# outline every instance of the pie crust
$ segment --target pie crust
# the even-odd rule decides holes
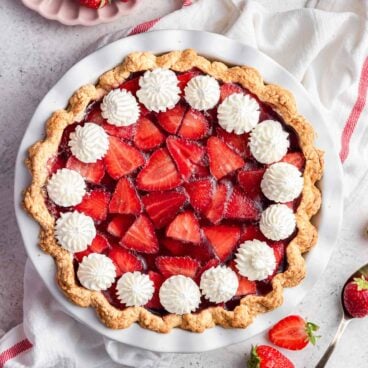
[[[69,299],[79,306],[95,308],[102,322],[107,326],[114,329],[128,328],[132,323],[137,322],[143,327],[165,334],[175,327],[196,332],[201,332],[216,325],[228,328],[247,328],[257,315],[275,309],[283,303],[283,288],[297,286],[305,276],[306,268],[303,254],[311,249],[317,242],[317,231],[310,221],[311,217],[317,213],[321,204],[321,195],[315,184],[321,178],[323,169],[323,153],[314,146],[314,130],[304,117],[298,114],[294,97],[290,92],[277,85],[265,83],[257,70],[247,66],[238,66],[230,67],[218,61],[211,61],[199,55],[192,48],[182,51],[174,51],[158,56],[148,52],[137,52],[129,54],[120,65],[102,75],[96,85],[86,85],[77,90],[71,98],[66,109],[55,111],[47,122],[45,138],[31,146],[26,163],[32,175],[32,183],[26,190],[24,196],[24,205],[29,214],[41,225],[39,246],[54,258],[57,268],[56,278],[60,288]],[[210,307],[197,313],[182,315],[169,314],[161,317],[152,313],[143,307],[130,307],[120,310],[111,305],[101,292],[91,291],[79,286],[77,282],[71,254],[58,245],[54,235],[55,218],[49,213],[45,201],[45,186],[48,176],[47,163],[50,157],[56,154],[64,129],[71,123],[82,120],[86,109],[91,101],[100,100],[112,89],[116,88],[133,73],[161,67],[171,69],[178,72],[183,72],[195,67],[223,82],[237,83],[247,89],[279,114],[287,125],[291,126],[298,134],[300,147],[306,159],[304,174],[304,185],[301,202],[296,212],[297,234],[287,247],[286,252],[288,267],[283,273],[278,273],[272,280],[272,291],[263,296],[249,295],[242,298],[239,305],[232,312],[220,307]]]

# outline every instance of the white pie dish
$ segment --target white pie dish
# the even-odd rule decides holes
[[[341,165],[332,140],[321,115],[301,85],[284,69],[268,57],[254,49],[219,35],[196,31],[158,31],[125,38],[108,45],[88,56],[71,68],[45,97],[37,109],[31,121],[21,144],[17,158],[15,178],[15,203],[16,215],[28,255],[51,292],[57,300],[71,315],[105,336],[127,344],[156,351],[175,352],[197,352],[215,349],[245,340],[263,330],[289,312],[295,307],[316,282],[326,266],[338,233],[342,216],[342,174]],[[316,146],[326,151],[325,157],[326,165],[324,177],[320,184],[323,195],[323,205],[319,216],[315,220],[318,224],[320,240],[317,245],[307,256],[307,277],[299,286],[285,290],[285,302],[281,307],[272,312],[259,316],[251,326],[244,330],[226,329],[218,327],[207,330],[201,335],[177,329],[166,335],[158,334],[135,325],[126,330],[110,330],[100,322],[92,309],[83,309],[72,304],[59,290],[54,278],[55,270],[53,258],[43,252],[37,247],[38,225],[21,209],[22,192],[29,182],[30,176],[23,163],[28,147],[43,136],[45,122],[54,110],[65,107],[69,98],[77,88],[84,84],[94,82],[100,74],[120,63],[129,52],[147,50],[158,53],[189,47],[195,48],[199,54],[231,64],[246,64],[258,69],[266,81],[278,84],[292,91],[297,101],[299,112],[308,118],[318,133]]]

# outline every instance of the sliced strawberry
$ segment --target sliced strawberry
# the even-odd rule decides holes
[[[110,203],[109,208],[110,213],[131,214],[136,215],[140,213],[142,209],[142,205],[139,197],[136,191],[132,182],[128,179],[124,177],[120,178],[117,184]]]
[[[118,137],[109,136],[109,148],[107,153],[104,159],[106,167],[107,172],[113,179],[117,179],[132,172],[144,164],[144,158],[140,152],[135,148],[122,141]]]
[[[112,136],[123,139],[130,140],[133,138],[135,127],[135,125],[125,126],[120,127],[110,124],[106,122],[102,124],[102,126],[107,133],[111,136]]]
[[[150,150],[158,146],[163,142],[165,138],[164,134],[160,131],[152,121],[146,118],[140,118],[136,124],[136,130],[134,138],[134,143],[137,148],[144,150]]]
[[[225,184],[221,183],[219,183],[215,189],[212,196],[210,204],[208,208],[205,213],[205,215],[213,224],[217,224],[218,222],[222,220],[224,214],[226,201],[227,201],[227,194],[228,190]]]
[[[168,238],[162,238],[161,241],[162,245],[167,249],[169,253],[175,256],[189,256],[194,259],[200,262],[206,262],[214,257],[214,255],[206,244],[192,245],[189,243],[184,243],[174,239]]]
[[[116,266],[116,276],[118,277],[127,272],[142,271],[143,269],[143,265],[140,259],[127,250],[119,246],[113,246],[108,253],[108,257],[112,259],[112,260]]]
[[[164,112],[160,112],[157,116],[158,122],[164,130],[171,134],[176,134],[182,122],[186,109],[186,107],[180,104],[178,104],[173,108]]]
[[[103,235],[99,234],[97,234],[90,246],[91,250],[96,253],[101,253],[108,249],[110,246],[110,245],[107,239]]]
[[[192,78],[201,74],[202,73],[198,70],[194,69],[188,71],[177,75],[177,78],[179,82],[178,85],[182,92],[183,93],[185,88],[188,83]]]
[[[186,242],[197,244],[200,242],[200,229],[198,220],[195,216],[193,212],[189,211],[178,214],[175,219],[171,222],[166,231],[166,235],[171,238]]]
[[[153,225],[149,219],[145,215],[141,215],[132,225],[128,230],[123,237],[121,242],[125,247],[144,253],[157,253],[159,249],[158,241],[157,240]]]
[[[139,77],[137,77],[125,81],[118,87],[121,89],[125,89],[132,93],[134,96],[139,88]]]
[[[229,265],[232,270],[237,274],[239,285],[236,293],[235,296],[244,296],[250,294],[256,294],[257,290],[255,281],[250,281],[249,279],[245,277],[240,275],[236,267],[235,261],[231,261]]]
[[[167,192],[153,192],[148,194],[142,198],[143,203],[146,211],[156,228],[161,228],[171,222],[185,202],[186,198],[184,194],[179,192],[173,191]]]
[[[186,112],[184,117],[180,128],[178,132],[178,135],[184,138],[191,139],[195,140],[203,138],[209,131],[209,123],[205,116],[200,112],[196,110],[190,109]]]
[[[86,118],[85,116],[85,121],[88,122],[92,122],[97,124],[100,125],[104,124],[107,121],[102,117],[101,112],[101,110],[99,105],[96,105],[92,107],[92,108],[87,114]]]
[[[65,159],[64,159],[59,155],[58,155],[49,159],[47,163],[48,172],[51,174],[53,174],[57,172],[60,169],[64,168],[66,164]]]
[[[81,263],[84,257],[87,256],[93,252],[88,248],[85,250],[80,252],[74,253],[74,258],[80,263]]]
[[[197,165],[196,168],[195,175],[194,173],[194,178],[200,179],[201,178],[207,178],[211,175],[209,169],[209,167],[204,165]]]
[[[269,276],[267,280],[269,281],[280,271],[282,271],[283,265],[285,260],[285,256],[286,246],[284,242],[280,241],[278,242],[273,242],[272,247],[274,252],[276,264],[275,269],[272,275]]]
[[[285,253],[286,247],[285,243],[281,241],[277,242],[272,243],[272,247],[274,251],[276,262],[276,269],[278,269],[283,261],[285,257]]]
[[[240,228],[234,226],[226,225],[217,225],[203,228],[205,234],[209,242],[213,248],[216,254],[222,262],[226,260],[234,250],[238,242],[241,233]]]
[[[291,164],[297,167],[300,171],[304,168],[305,164],[305,159],[304,155],[300,152],[293,152],[285,155],[281,162],[286,162]]]
[[[177,167],[184,180],[188,180],[196,171],[197,165],[203,158],[205,154],[205,149],[197,143],[187,141],[176,137],[169,136],[166,141],[167,147],[171,156],[176,164]]]
[[[222,140],[243,157],[249,157],[248,139],[249,135],[247,133],[239,135],[234,133],[230,133],[219,127],[217,127],[216,130],[217,136]]]
[[[244,166],[244,160],[224,143],[223,141],[216,137],[210,137],[207,142],[207,149],[209,160],[210,170],[212,174],[216,179],[220,179],[225,176],[231,173]]]
[[[243,227],[242,233],[240,238],[240,242],[242,243],[248,240],[252,240],[256,239],[257,240],[266,241],[266,239],[260,230],[259,226],[255,225],[247,225]]]
[[[101,221],[105,220],[107,216],[109,203],[110,199],[110,194],[101,189],[97,189],[87,193],[83,198],[82,202],[75,207],[76,210],[85,214],[91,217],[97,221]]]
[[[102,160],[99,160],[95,163],[85,163],[80,161],[76,158],[71,155],[66,163],[66,168],[79,172],[83,178],[87,181],[95,184],[99,184],[104,176],[105,170],[104,164]]]
[[[251,281],[247,278],[238,274],[237,273],[239,283],[238,288],[236,292],[235,296],[243,296],[251,294],[256,294],[257,290],[256,283],[257,282]]]
[[[186,191],[189,197],[190,202],[193,208],[197,211],[201,213],[205,213],[211,204],[211,200],[213,192],[213,182],[209,179],[201,179],[196,181],[191,182],[184,185]]]
[[[152,154],[148,161],[146,165],[141,171],[138,175],[136,182],[139,189],[147,191],[152,191],[167,190],[172,189],[180,185],[182,181],[179,172],[178,172],[174,163],[166,149],[159,149]]]
[[[165,278],[175,275],[181,275],[193,278],[195,278],[197,272],[199,267],[199,263],[195,260],[194,260],[189,257],[177,257],[165,256],[161,256],[156,258],[156,267]]]
[[[149,271],[148,274],[149,278],[150,278],[154,285],[154,293],[152,297],[149,302],[145,305],[146,308],[157,309],[161,309],[163,308],[160,301],[159,296],[159,291],[161,286],[165,279],[162,275],[158,273],[153,271]]]
[[[123,236],[129,228],[133,223],[135,219],[133,216],[129,215],[115,215],[109,223],[107,227],[107,232],[112,235],[118,238],[122,238]]]
[[[313,323],[305,321],[301,316],[295,315],[291,315],[284,318],[274,325],[269,331],[268,335],[271,342],[276,345],[283,348],[291,350],[300,350],[306,347],[310,342],[315,346],[316,340],[320,336],[315,336],[313,332],[318,331],[319,327]]]
[[[230,219],[234,219],[254,221],[258,220],[260,216],[260,210],[251,199],[248,198],[238,187],[234,187],[232,194],[230,196],[225,213],[224,217]]]
[[[99,234],[97,234],[95,238],[93,240],[90,246],[85,250],[81,252],[74,253],[74,257],[80,262],[83,260],[84,256],[86,256],[92,253],[101,253],[107,250],[110,246],[109,242],[108,241],[103,235]]]
[[[220,86],[220,102],[221,102],[226,98],[232,94],[237,93],[245,93],[244,89],[238,85],[236,84],[230,83],[226,83]]]
[[[261,194],[261,190],[260,186],[265,170],[266,169],[255,169],[257,170],[253,170],[245,171],[247,170],[242,170],[238,172],[237,178],[239,185],[243,190],[245,194],[253,198],[258,195]]]

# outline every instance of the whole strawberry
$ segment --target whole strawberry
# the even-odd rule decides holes
[[[79,0],[80,5],[90,8],[94,9],[98,9],[103,7],[111,3],[113,1],[111,0]]]
[[[363,276],[355,278],[346,285],[344,291],[343,298],[345,307],[349,314],[353,317],[359,318],[364,317],[368,315],[368,280],[365,279],[365,276],[361,275]]]
[[[263,345],[258,346],[253,346],[251,351],[251,355],[248,361],[247,366],[249,368],[295,368],[293,363],[281,353],[277,350],[269,346]]]
[[[313,323],[305,321],[302,317],[295,315],[291,315],[281,320],[276,324],[272,328],[269,332],[269,338],[271,342],[280,347],[285,348],[291,350],[300,350],[307,346],[310,341],[314,346],[318,336],[314,336],[314,332],[318,330],[319,327]]]

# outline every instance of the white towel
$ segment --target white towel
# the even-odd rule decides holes
[[[367,182],[368,156],[368,110],[365,106],[368,83],[367,32],[368,3],[364,1],[300,1],[293,1],[199,0],[193,2],[186,0],[183,8],[169,15],[104,38],[100,44],[128,35],[156,29],[194,29],[221,33],[229,37],[257,48],[281,64],[301,82],[325,115],[344,166],[346,207],[343,235],[353,237],[352,229],[362,224],[365,215],[368,220]],[[24,322],[4,336],[0,342],[0,367],[25,368],[71,367],[110,368],[125,366],[143,368],[177,366],[186,361],[173,354],[158,354],[128,347],[103,338],[75,321],[62,310],[52,298],[29,261],[25,269]],[[212,353],[219,360],[227,353],[229,357],[228,366],[235,366],[229,355],[229,350],[237,357],[243,356],[253,343],[267,342],[261,334],[247,343]],[[309,351],[298,354],[288,352],[297,367],[313,367],[321,351]],[[362,251],[364,244],[362,239],[355,236],[354,244],[344,256],[349,256],[349,252]],[[246,362],[242,358],[236,362]]]

